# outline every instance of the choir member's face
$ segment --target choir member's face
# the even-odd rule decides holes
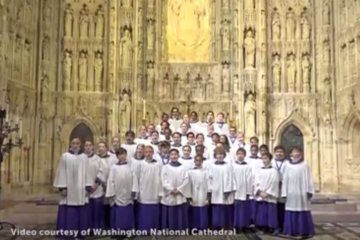
[[[219,142],[222,143],[226,143],[226,136],[222,135],[221,135],[219,139]]]
[[[77,153],[80,151],[81,145],[80,139],[76,138],[74,138],[71,142],[71,150]]]
[[[181,136],[179,134],[175,134],[174,133],[173,138],[174,143],[178,144],[181,143]]]
[[[302,152],[298,151],[300,150],[295,149],[291,152],[291,156],[294,161],[298,161],[302,159]]]
[[[155,129],[154,125],[150,124],[147,128],[147,132],[150,133],[154,132],[155,130]]]
[[[179,156],[179,155],[176,151],[172,151],[170,154],[170,159],[172,162],[176,162],[178,160]]]
[[[257,156],[258,152],[257,148],[253,147],[250,149],[251,155],[252,156]]]
[[[169,119],[169,115],[167,114],[163,114],[162,117],[162,121],[166,121],[166,123]]]
[[[106,154],[107,150],[106,145],[103,143],[99,143],[98,146],[98,151],[99,155],[102,155]]]
[[[219,152],[215,154],[215,157],[217,161],[223,161],[225,156],[224,155],[223,153],[219,153]]]
[[[269,151],[265,148],[260,148],[260,155],[262,156]]]
[[[209,112],[207,115],[207,122],[213,122],[214,116],[212,112]]]
[[[195,167],[201,168],[200,167],[202,166],[203,158],[199,156],[196,156],[194,160],[194,163]]]
[[[89,154],[93,152],[93,145],[91,141],[86,141],[84,145],[84,149],[86,154]]]
[[[146,127],[144,126],[143,125],[140,129],[140,135],[142,136],[146,136]]]
[[[275,152],[275,158],[278,160],[283,160],[285,157],[285,151],[284,153],[283,149],[277,149]]]
[[[190,133],[187,137],[187,140],[189,144],[193,144],[195,139],[194,140],[194,136],[191,134]]]
[[[257,146],[258,145],[258,141],[255,139],[251,139],[250,142],[251,145],[256,145]]]
[[[217,122],[223,123],[224,122],[224,118],[223,114],[218,114],[217,117]]]
[[[179,110],[176,108],[175,107],[172,111],[172,118],[176,118],[176,120],[179,116]]]
[[[151,136],[152,142],[156,143],[157,141],[158,143],[159,137],[159,136],[157,132],[153,132]]]
[[[189,147],[184,147],[183,150],[183,154],[185,157],[189,157],[191,153],[191,148]]]
[[[115,136],[112,140],[112,145],[113,149],[118,149],[120,146],[120,139],[116,137]]]
[[[212,140],[214,144],[215,142],[215,144],[219,142],[219,136],[215,134],[215,135],[212,136]]]
[[[154,152],[152,148],[147,148],[149,147],[145,148],[145,158],[149,160],[152,160],[153,158],[153,154]]]
[[[270,158],[266,155],[263,155],[262,158],[263,163],[266,167],[267,166],[270,164],[271,160],[272,159],[268,159]]]
[[[168,129],[168,125],[167,122],[162,122],[161,125],[161,130],[164,131],[167,127]]]
[[[198,121],[198,117],[196,113],[194,112],[192,112],[191,115],[191,121],[193,122],[197,122]]]
[[[138,145],[136,149],[136,155],[141,157],[144,156],[144,146],[142,145]]]
[[[183,133],[187,133],[188,129],[188,128],[187,124],[183,123],[182,125],[181,123],[181,132]]]
[[[200,155],[203,156],[204,152],[204,148],[200,146],[196,146],[195,149],[196,155]]]
[[[214,128],[211,124],[211,126],[208,126],[207,131],[208,129],[208,133],[210,136],[213,132],[214,134]]]
[[[235,128],[231,128],[230,127],[229,132],[230,137],[236,137],[236,132]]]
[[[186,114],[184,115],[183,116],[183,122],[187,124],[190,122],[189,116]]]
[[[170,149],[170,148],[166,146],[164,147],[160,147],[159,152],[160,150],[161,154],[168,154]]]
[[[127,154],[125,153],[117,155],[118,160],[121,162],[125,162],[127,158]]]
[[[169,128],[167,128],[164,130],[164,134],[166,138],[170,138],[171,136],[171,132]]]
[[[245,156],[245,155],[242,151],[238,151],[236,155],[237,156],[237,160],[242,161],[244,160]]]
[[[242,143],[244,142],[244,134],[241,132],[239,132],[237,136],[237,140]]]
[[[135,136],[131,135],[133,134],[128,134],[126,137],[126,142],[129,143],[133,143],[134,141]]]
[[[196,139],[196,144],[199,145],[203,145],[204,141],[204,137],[202,135],[198,135]]]

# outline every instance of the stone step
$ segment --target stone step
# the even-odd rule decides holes
[[[40,213],[38,214],[45,213],[53,213],[57,211],[58,207],[57,205],[39,205],[26,203],[22,203],[15,206],[8,210],[8,213],[25,213],[29,214],[34,213]]]
[[[312,204],[311,207],[312,211],[332,211],[349,212],[354,212],[358,211],[358,205],[357,203],[353,203],[345,202],[343,203],[339,202],[341,203],[329,204]]]
[[[360,212],[346,212],[322,211],[312,211],[312,213],[313,219],[315,223],[336,222],[360,222]]]
[[[55,224],[56,222],[57,214],[55,213],[46,213],[38,214],[18,213],[14,213],[10,215],[3,216],[2,221],[10,222],[20,227],[25,227],[31,225]]]

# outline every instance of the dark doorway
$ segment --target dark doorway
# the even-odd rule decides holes
[[[289,154],[292,147],[300,147],[304,152],[304,142],[303,135],[299,128],[292,124],[285,128],[281,136],[281,145],[283,145],[286,151],[287,155],[288,159],[289,158]]]
[[[80,138],[83,146],[84,141],[87,140],[91,140],[93,143],[93,134],[91,130],[86,124],[82,123],[80,123],[73,129],[70,136],[69,143],[70,143],[72,139],[76,137]]]

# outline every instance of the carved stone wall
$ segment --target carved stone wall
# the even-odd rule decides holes
[[[360,97],[360,60],[359,1],[351,0],[297,0],[293,1],[285,0],[203,0],[199,1],[145,0],[62,0],[20,1],[0,0],[0,66],[1,106],[9,108],[9,121],[19,122],[25,144],[21,149],[13,149],[2,166],[2,187],[9,187],[27,184],[49,184],[52,180],[60,153],[67,148],[72,130],[80,123],[85,123],[91,130],[96,141],[102,136],[108,139],[117,134],[123,135],[129,129],[138,129],[141,125],[153,122],[157,123],[162,112],[168,112],[172,106],[177,106],[185,114],[189,104],[203,119],[207,111],[224,112],[229,123],[244,131],[247,139],[254,135],[259,136],[261,143],[267,143],[272,147],[281,142],[281,137],[286,128],[293,123],[303,134],[306,161],[310,162],[318,191],[331,192],[355,190],[360,183],[359,167],[360,161],[357,149],[360,118],[359,105]]]

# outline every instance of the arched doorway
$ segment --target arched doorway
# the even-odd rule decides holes
[[[283,145],[286,151],[288,159],[289,157],[289,151],[290,151],[292,147],[299,147],[304,150],[304,140],[303,135],[299,128],[297,127],[293,124],[287,126],[282,133],[281,138],[281,145]]]
[[[80,123],[73,129],[70,135],[69,143],[70,143],[72,139],[76,137],[80,138],[80,139],[82,143],[83,144],[85,140],[89,140],[93,141],[94,135],[93,137],[93,133],[89,127],[84,123]]]

